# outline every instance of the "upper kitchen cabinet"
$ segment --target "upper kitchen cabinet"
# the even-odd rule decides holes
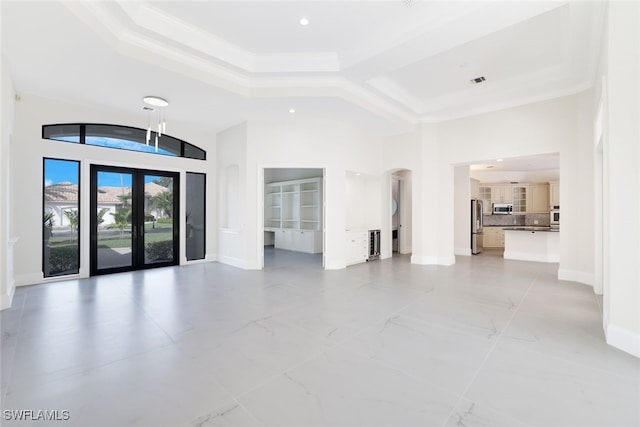
[[[513,203],[513,191],[511,185],[491,185],[491,203]]]
[[[479,184],[480,184],[479,180],[471,178],[470,181],[470,190],[471,198],[474,199],[478,199],[480,198],[479,189]]]
[[[527,204],[526,213],[547,213],[549,210],[549,185],[545,184],[533,184],[528,186],[527,197],[526,206]]]
[[[513,206],[513,213],[523,213],[527,212],[527,194],[528,190],[527,186],[513,186],[512,188],[513,202],[512,200]]]
[[[479,189],[479,198],[485,201],[484,213],[491,214],[491,203],[509,203],[513,204],[513,213],[546,213],[549,211],[550,199],[550,192],[549,185],[545,183],[539,183],[537,184],[480,184]]]
[[[478,186],[478,199],[483,200],[483,214],[491,214],[492,210],[491,208],[492,194],[492,188],[488,186]]]
[[[558,181],[554,181],[549,183],[549,206],[559,206],[560,204],[560,186]]]

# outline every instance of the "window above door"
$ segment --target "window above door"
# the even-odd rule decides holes
[[[165,134],[158,137],[158,145],[155,144],[156,132],[151,132],[151,137],[147,139],[147,130],[119,125],[81,123],[83,124],[55,124],[42,126],[42,138],[58,141],[83,144],[131,151],[135,151],[161,155],[206,160],[206,152],[194,145]],[[146,143],[149,139],[152,143]]]

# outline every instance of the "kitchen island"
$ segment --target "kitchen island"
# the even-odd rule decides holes
[[[559,229],[547,227],[504,227],[505,239],[505,245],[504,258],[507,259],[554,263],[559,262]]]

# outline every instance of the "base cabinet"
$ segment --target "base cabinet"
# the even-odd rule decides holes
[[[484,247],[489,248],[505,248],[505,236],[503,228],[499,227],[484,227],[483,230],[484,236],[483,243]]]
[[[274,230],[275,238],[274,247],[276,248],[313,254],[322,253],[322,233],[318,231],[294,230],[286,230],[280,229],[275,231]]]
[[[351,265],[367,261],[369,254],[369,233],[366,231],[348,231],[346,234],[346,245],[345,252],[347,265]]]

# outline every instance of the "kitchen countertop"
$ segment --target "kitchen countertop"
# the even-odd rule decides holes
[[[555,228],[540,226],[521,226],[519,227],[503,227],[504,232],[505,231],[520,231],[537,232],[535,231],[542,232],[560,232],[559,228]]]

